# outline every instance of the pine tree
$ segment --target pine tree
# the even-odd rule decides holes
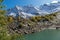
[[[7,19],[6,21],[6,15],[5,17],[6,10],[4,10],[4,8],[3,4],[2,4],[4,0],[0,0],[0,27],[5,25],[7,22],[6,23]]]

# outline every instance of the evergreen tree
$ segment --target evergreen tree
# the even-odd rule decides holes
[[[3,0],[0,0],[0,27],[5,25],[7,22],[6,23],[7,19],[6,21],[6,15],[5,17],[6,10],[4,10],[4,7],[2,3],[3,3]]]

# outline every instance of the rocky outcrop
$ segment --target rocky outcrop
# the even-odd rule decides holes
[[[54,28],[57,24],[54,26],[53,25],[55,24],[45,21],[47,22],[41,23],[43,22],[32,23],[32,25],[28,24],[30,23],[25,23],[22,27],[18,24],[15,22],[9,24],[8,29],[10,32],[10,33],[14,33],[15,32],[20,34],[20,33],[24,34],[28,34],[36,32],[40,32],[41,30],[48,29],[51,27],[52,28]]]

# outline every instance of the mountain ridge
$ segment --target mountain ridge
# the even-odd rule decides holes
[[[15,16],[13,17],[20,15],[22,17],[27,18],[33,16],[40,15],[44,15],[49,14],[60,11],[60,2],[58,1],[52,1],[54,2],[44,4],[37,8],[37,7],[31,5],[27,6],[20,6],[16,5],[15,7],[8,10],[7,11],[7,15],[10,16]]]

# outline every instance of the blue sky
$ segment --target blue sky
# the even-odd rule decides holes
[[[46,3],[50,3],[51,2],[56,0],[54,0],[4,0],[3,5],[4,3],[7,7],[7,9],[14,7],[15,5],[19,5],[22,6],[32,4],[34,6],[39,6]],[[60,1],[60,0],[58,0],[56,1]]]

